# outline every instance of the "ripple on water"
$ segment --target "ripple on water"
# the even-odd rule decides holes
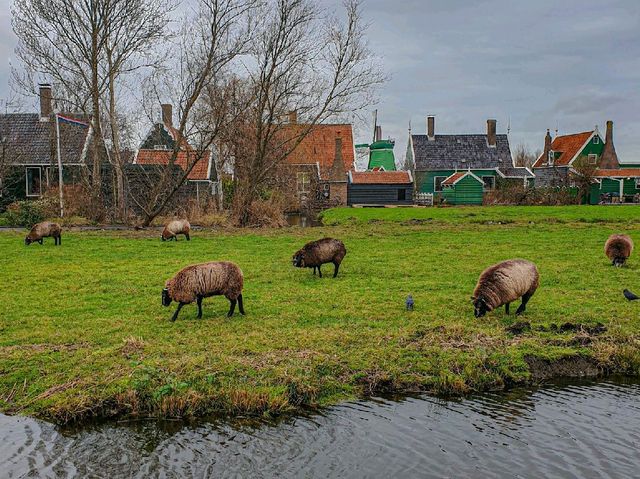
[[[0,469],[6,477],[168,477],[439,477],[635,477],[640,467],[640,400],[640,383],[633,381],[608,381],[597,383],[576,383],[535,389],[483,394],[459,400],[446,400],[430,397],[413,397],[398,401],[381,399],[344,404],[307,417],[291,418],[278,423],[214,422],[187,425],[170,422],[137,422],[96,426],[79,431],[63,433],[50,424],[26,418],[0,416]]]

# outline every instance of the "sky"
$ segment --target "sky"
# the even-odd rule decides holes
[[[404,158],[410,124],[413,134],[425,134],[426,116],[432,113],[436,118],[436,134],[485,133],[487,118],[497,118],[499,133],[505,133],[509,124],[512,149],[522,142],[532,150],[541,149],[547,128],[562,134],[591,130],[597,124],[604,135],[606,120],[614,120],[615,147],[622,162],[640,162],[640,72],[640,2],[636,0],[408,0],[363,0],[365,16],[370,23],[369,43],[391,77],[379,93],[378,118],[384,137],[396,138],[396,156]],[[0,0],[0,99],[9,97],[10,63],[14,61],[15,38],[11,32],[10,17],[11,0]],[[359,126],[356,141],[368,141],[373,126]],[[331,8],[339,3],[335,0],[321,0]]]

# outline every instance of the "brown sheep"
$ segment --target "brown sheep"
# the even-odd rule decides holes
[[[604,248],[606,256],[612,261],[612,265],[618,267],[623,266],[633,251],[634,245],[633,241],[628,235],[620,234],[612,234],[607,240]]]
[[[184,235],[187,241],[190,241],[190,224],[188,220],[171,220],[165,227],[162,233],[161,237],[162,241],[165,241],[173,239],[177,242],[177,235],[182,234]]]
[[[34,225],[25,239],[25,245],[29,245],[34,242],[37,242],[42,245],[44,237],[53,237],[54,239],[55,245],[61,245],[61,234],[62,230],[59,224],[45,221]]]
[[[198,312],[198,319],[202,318],[202,299],[208,297],[218,295],[224,295],[230,302],[230,309],[227,316],[232,317],[237,303],[241,314],[245,314],[242,295],[243,285],[243,274],[240,268],[232,262],[223,261],[190,265],[182,269],[172,278],[166,281],[165,287],[162,292],[162,306],[169,306],[172,300],[179,303],[171,321],[175,321],[182,307],[197,300]]]
[[[300,268],[313,268],[313,274],[315,275],[317,269],[320,277],[322,277],[321,268],[321,264],[334,263],[334,279],[337,275],[341,263],[346,254],[346,249],[342,241],[330,238],[324,238],[319,240],[308,243],[293,255],[293,266]]]
[[[478,318],[499,307],[505,305],[506,314],[509,314],[509,304],[521,297],[522,302],[515,314],[519,315],[525,311],[526,305],[539,286],[539,273],[534,263],[521,259],[514,259],[502,262],[487,268],[480,276],[472,297],[474,305],[474,316]]]

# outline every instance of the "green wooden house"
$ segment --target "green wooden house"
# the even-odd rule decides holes
[[[515,183],[527,186],[534,176],[530,169],[515,167],[511,153],[507,134],[496,134],[496,120],[487,120],[487,134],[435,135],[435,118],[430,115],[427,119],[427,135],[410,134],[408,143],[405,163],[414,173],[416,191],[420,193],[430,193],[434,195],[434,203],[444,202],[455,205],[481,205],[485,194],[502,184]]]

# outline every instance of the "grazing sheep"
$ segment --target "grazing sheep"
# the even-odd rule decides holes
[[[198,312],[198,319],[202,318],[202,299],[208,297],[218,295],[224,295],[230,302],[230,309],[227,316],[232,317],[237,303],[241,314],[245,314],[242,295],[243,283],[243,274],[239,267],[231,262],[224,261],[220,262],[211,262],[187,266],[166,282],[165,287],[162,292],[162,306],[169,306],[172,300],[179,303],[171,321],[175,321],[182,307],[197,300]]]
[[[37,242],[42,245],[44,237],[53,237],[54,239],[55,245],[61,245],[61,234],[62,230],[59,224],[50,222],[42,222],[33,226],[25,239],[25,245],[29,245],[34,242]]]
[[[341,263],[346,254],[346,249],[342,241],[330,238],[324,238],[319,240],[307,243],[303,248],[296,252],[293,256],[293,266],[300,268],[313,268],[313,274],[315,275],[317,269],[320,277],[322,277],[321,268],[321,264],[334,263],[334,278],[336,277]]]
[[[539,273],[534,263],[521,259],[514,259],[502,262],[487,268],[480,276],[472,297],[475,309],[474,313],[476,318],[480,317],[504,304],[506,313],[509,314],[509,304],[522,296],[522,302],[515,314],[519,315],[526,310],[526,304],[539,286]]]
[[[177,242],[177,235],[182,234],[184,235],[187,241],[190,241],[190,223],[186,220],[171,220],[165,227],[161,235],[162,241],[165,241],[173,239]]]
[[[619,267],[623,266],[633,251],[634,245],[632,240],[629,236],[621,234],[612,234],[605,243],[605,254],[612,262],[613,266]]]

